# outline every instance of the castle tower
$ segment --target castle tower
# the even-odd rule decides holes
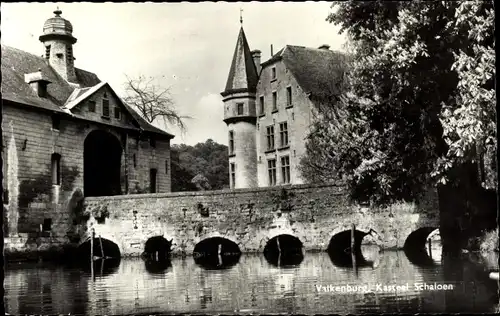
[[[73,27],[69,21],[61,17],[62,11],[58,9],[54,11],[55,17],[50,18],[44,23],[43,30],[43,34],[38,38],[43,44],[45,48],[45,52],[44,56],[52,67],[57,71],[60,76],[69,82],[76,83],[77,81],[75,72],[73,52],[73,45],[78,40],[72,36]]]
[[[257,177],[256,121],[257,119],[256,113],[255,98],[256,88],[258,80],[258,76],[252,55],[249,48],[243,28],[241,27],[238,37],[229,73],[225,90],[221,93],[224,104],[224,122],[228,125],[229,148],[229,160],[230,182],[231,188],[249,188],[258,186]]]

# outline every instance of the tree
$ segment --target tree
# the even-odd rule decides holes
[[[198,179],[207,179],[209,187],[202,187],[205,189],[211,189],[216,190],[225,188],[229,186],[228,154],[228,150],[227,146],[215,142],[210,138],[204,143],[199,143],[194,146],[190,146],[185,144],[175,145],[171,146],[172,158],[172,191],[188,191],[201,189],[192,182],[193,178],[198,175]]]
[[[191,118],[188,116],[183,116],[178,114],[171,96],[169,88],[162,88],[157,85],[153,84],[154,78],[150,77],[148,80],[145,76],[140,76],[136,78],[130,78],[126,75],[125,89],[126,95],[124,99],[125,103],[129,105],[139,112],[139,114],[151,124],[160,120],[166,125],[168,123],[172,124],[180,128],[183,133],[186,128],[183,120]]]
[[[307,142],[305,160],[321,157],[316,181],[325,181],[332,177],[325,170],[326,165],[346,181],[353,198],[357,200],[369,200],[373,203],[384,204],[399,200],[414,201],[428,185],[439,186],[441,204],[462,219],[480,212],[483,191],[480,185],[485,182],[476,161],[486,161],[484,153],[494,153],[496,148],[494,74],[493,2],[489,1],[478,2],[464,1],[413,1],[409,2],[389,1],[348,1],[336,3],[336,9],[326,20],[339,26],[346,32],[353,50],[348,69],[346,87],[336,102],[322,108]],[[454,223],[456,230],[464,228],[464,221]],[[451,199],[464,199],[459,204],[446,198]],[[482,225],[488,222],[484,216]],[[475,225],[469,222],[469,228]]]
[[[193,183],[199,191],[210,190],[211,188],[211,186],[207,178],[202,174],[197,174],[196,176],[192,178],[191,183]]]

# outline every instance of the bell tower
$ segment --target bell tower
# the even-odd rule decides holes
[[[242,26],[241,28],[238,37],[225,89],[221,94],[224,104],[224,122],[228,125],[229,148],[229,159],[230,181],[231,188],[250,188],[258,186],[257,177],[256,121],[257,119],[255,102],[256,96],[256,88],[258,81],[258,76],[254,61]]]
[[[61,17],[62,11],[58,9],[52,13],[56,15],[49,19],[44,23],[43,30],[43,34],[38,38],[43,44],[45,48],[45,52],[44,56],[52,68],[57,71],[58,74],[67,81],[75,84],[77,81],[74,64],[73,47],[77,40],[76,38],[72,36],[73,27],[69,21]]]

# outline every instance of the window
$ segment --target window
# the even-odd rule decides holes
[[[260,115],[264,115],[265,113],[264,100],[264,96],[260,96],[260,101],[259,103],[260,107],[259,111]]]
[[[235,132],[231,131],[229,133],[229,153],[230,155],[234,154],[234,133]]]
[[[107,118],[109,118],[110,114],[109,100],[107,99],[103,99],[102,102],[102,115]],[[106,98],[106,95],[105,96]]]
[[[273,111],[277,111],[277,93],[275,90],[272,94],[272,95],[273,100],[272,98],[273,105]]]
[[[168,174],[169,166],[169,161],[167,160],[165,160],[165,173]]]
[[[150,147],[155,148],[156,148],[156,140],[154,136],[150,136],[149,140],[150,142]]]
[[[268,126],[267,129],[267,149],[270,150],[274,149],[275,145],[274,144],[274,126]]]
[[[44,231],[51,231],[51,229],[52,219],[50,218],[45,218],[43,222],[42,229]]]
[[[237,106],[237,115],[243,115],[244,104],[242,103],[238,103]]]
[[[45,58],[48,59],[50,58],[50,55],[51,45],[47,45],[45,48]]]
[[[287,106],[291,106],[292,104],[292,89],[291,87],[287,87]]]
[[[57,115],[53,115],[52,118],[52,129],[55,130],[59,130],[60,128],[60,117]]]
[[[66,47],[67,59],[67,60],[71,61],[73,58],[72,51],[72,47],[73,46],[69,45]]]
[[[283,156],[285,157],[281,157],[281,163],[282,177],[282,181],[285,185],[286,184],[290,183],[290,161],[289,156]]]
[[[273,67],[272,70],[272,79],[276,79],[276,67]]]
[[[94,101],[89,101],[88,110],[90,112],[95,112],[96,110],[96,102]]]
[[[270,159],[272,160],[268,160],[268,167],[269,181],[269,185],[272,186],[276,185],[276,160],[274,159]]]
[[[288,145],[288,137],[287,122],[283,122],[279,124],[280,128],[280,147],[284,147]]]
[[[230,186],[231,184],[231,188],[235,188],[235,163],[231,163],[230,166],[231,181]]]
[[[150,169],[150,193],[156,193],[157,181],[157,170],[155,169]]]
[[[121,117],[121,109],[119,107],[115,107],[114,110],[114,115],[115,119],[120,119]]]
[[[61,156],[59,154],[55,153],[53,153],[51,158],[51,162],[52,180],[52,184],[55,185],[60,185],[61,176],[60,173],[60,160]]]
[[[133,165],[135,169],[137,166],[136,154],[133,154]]]

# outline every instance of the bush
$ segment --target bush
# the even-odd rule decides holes
[[[486,232],[481,238],[480,247],[480,251],[483,252],[494,252],[492,251],[498,252],[499,250],[499,230],[498,228],[492,231],[488,232]]]

